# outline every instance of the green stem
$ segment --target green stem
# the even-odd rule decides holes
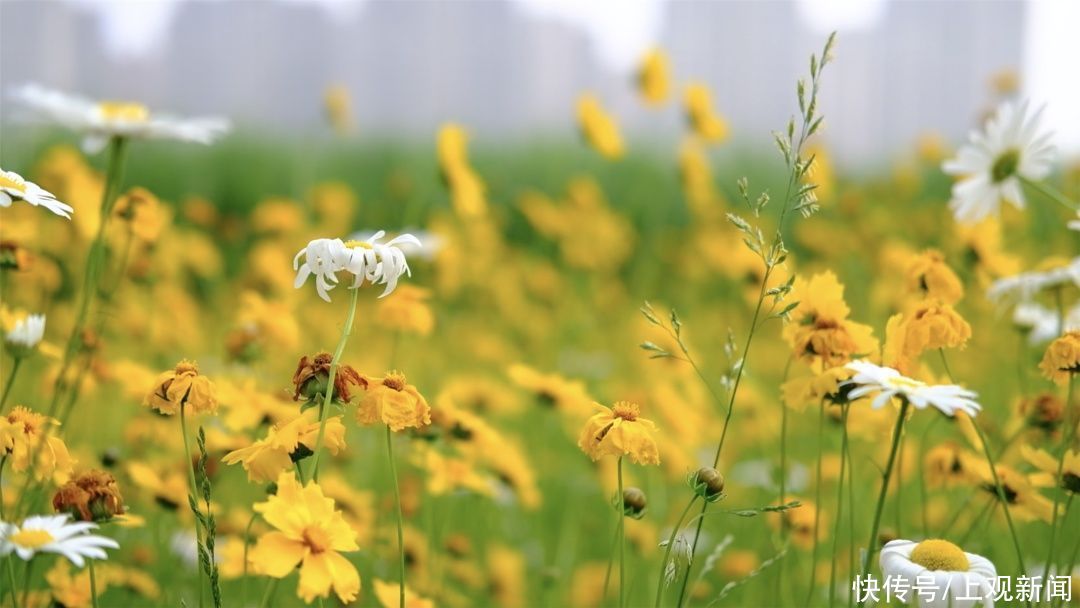
[[[97,595],[97,590],[96,577],[93,558],[86,561],[87,562],[89,574],[91,593],[91,601],[93,608],[98,608]]]
[[[813,595],[819,551],[819,533],[821,506],[822,463],[824,435],[825,401],[822,400],[819,407],[819,415],[815,488],[815,512],[813,532],[813,541],[812,558],[810,572],[810,582],[806,602],[808,606]],[[782,492],[779,504],[785,504],[785,499]],[[781,526],[781,530],[785,530],[787,526]]]
[[[848,439],[847,422],[849,404],[844,403],[842,409],[841,454],[840,469],[838,481],[837,496],[837,510],[834,524],[833,543],[833,549],[830,569],[828,606],[833,606],[835,599],[837,563],[837,556],[839,552],[839,541],[840,525],[842,518],[842,509],[844,478],[847,462]],[[809,597],[806,605],[811,605]],[[813,591],[813,579],[810,586]],[[815,547],[816,545],[816,532],[815,534]]]
[[[666,546],[658,580],[655,602],[655,608],[659,608],[661,604],[662,594],[665,578],[665,574],[670,558],[673,546],[683,523],[692,506],[699,496],[695,493],[691,498],[677,520],[673,527]]]
[[[1018,174],[1017,176],[1022,183],[1046,197],[1060,204],[1071,211],[1075,212],[1080,211],[1080,207],[1055,189],[1040,182],[1032,180]]]
[[[1044,568],[1042,580],[1047,582],[1055,558],[1056,540],[1056,533],[1058,518],[1058,509],[1064,481],[1063,477],[1064,463],[1066,455],[1070,449],[1074,438],[1076,425],[1070,423],[1069,409],[1072,402],[1075,374],[1070,372],[1064,410],[1065,414],[1064,418],[1068,426],[1063,434],[1056,474],[1054,480],[1056,484],[1053,503],[1053,512],[1050,531],[1050,542],[1049,551]]]
[[[244,544],[243,551],[243,575],[242,598],[244,605],[247,605],[249,584],[248,573],[248,559],[250,543],[250,536],[253,525],[258,514],[253,512],[245,528],[242,540]]]
[[[320,423],[315,446],[311,479],[316,482],[318,479],[321,450],[324,438],[327,419],[331,407],[334,391],[337,369],[348,338],[352,330],[357,304],[359,289],[352,289],[350,306],[345,325],[332,359],[322,407],[320,409]]]
[[[186,398],[180,402],[179,415],[179,419],[181,427],[185,457],[185,461],[184,466],[188,473],[189,481],[191,488],[191,508],[196,509],[196,498],[199,494],[192,461],[186,424],[185,409],[186,411]],[[203,591],[202,572],[200,568],[197,572],[197,581],[198,603],[200,607],[203,606]],[[198,514],[193,513],[195,521],[195,532],[197,547],[201,540],[201,529]]]
[[[9,584],[10,585],[9,590],[13,608],[18,608],[19,604],[16,592],[16,581],[14,571],[14,561],[16,557],[15,553],[13,552],[8,555],[6,561],[7,565],[6,569],[8,574]]]
[[[623,608],[625,604],[625,511],[623,500],[623,468],[622,466],[623,458],[620,456],[617,462],[617,485],[616,508],[618,519],[619,580],[619,608]]]
[[[270,603],[280,579],[276,578],[271,578],[264,592],[264,594],[260,603],[260,608],[267,608],[270,604]]]
[[[616,525],[612,538],[610,549],[608,553],[609,557],[605,574],[603,589],[602,598],[606,599],[607,598],[611,575],[613,568],[617,545],[618,547],[619,535],[619,529]]]
[[[1004,488],[1001,483],[998,476],[991,451],[985,434],[979,425],[972,419],[972,424],[978,435],[983,447],[984,454],[987,460],[995,487],[997,495],[1002,505],[1012,539],[1018,562],[1020,572],[1026,573],[1027,569],[1024,563],[1022,551],[1010,511]],[[1026,599],[1026,605],[1030,608],[1031,604],[1030,599]]]
[[[0,397],[0,414],[6,411],[5,407],[10,393],[14,384],[15,379],[22,361],[22,357],[14,357],[11,373],[8,375],[2,397]]]
[[[902,433],[909,406],[907,399],[902,399],[901,405],[894,430],[889,457],[885,468],[870,535],[862,567],[861,580],[867,580],[874,554],[877,548],[879,527],[886,497],[897,455],[902,438]],[[864,600],[859,602],[860,607],[864,602]]]
[[[400,574],[399,593],[399,600],[400,608],[405,608],[405,582],[406,570],[403,531],[404,524],[398,479],[392,443],[392,432],[389,426],[386,426],[386,436],[387,453],[393,484],[396,508],[397,524],[397,535],[399,554],[399,570]]]
[[[100,212],[100,221],[97,234],[91,244],[87,257],[87,263],[79,296],[76,318],[68,340],[48,413],[48,417],[54,417],[63,392],[66,377],[82,339],[92,301],[96,298],[98,284],[105,260],[107,228],[119,191],[120,183],[122,179],[127,140],[120,136],[114,136],[110,141],[110,152]]]

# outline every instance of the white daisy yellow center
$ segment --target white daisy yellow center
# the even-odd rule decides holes
[[[9,536],[9,541],[18,546],[31,549],[37,549],[54,541],[55,539],[48,531],[39,529],[23,529]]]
[[[918,388],[926,386],[925,383],[903,376],[888,378],[885,382],[885,384],[892,388],[900,390]]]
[[[970,565],[966,554],[957,545],[941,539],[930,539],[921,542],[913,548],[910,558],[913,562],[933,571],[958,571],[963,572],[968,570]]]
[[[149,118],[149,110],[144,106],[138,103],[105,101],[99,103],[97,109],[103,119],[111,121],[144,122]]]
[[[0,172],[0,188],[13,190],[21,193],[25,193],[26,189],[25,181],[15,175],[2,172]]]
[[[345,247],[352,249],[362,248],[363,249],[374,249],[373,245],[369,242],[357,240],[349,240],[344,243]]]

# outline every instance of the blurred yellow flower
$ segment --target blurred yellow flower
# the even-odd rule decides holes
[[[577,113],[578,125],[582,135],[588,144],[604,157],[613,160],[621,158],[626,153],[621,133],[614,117],[605,111],[597,97],[590,93],[580,95],[577,101]]]
[[[400,588],[398,583],[384,581],[375,579],[373,585],[375,596],[381,606],[385,608],[395,608],[400,606]],[[434,608],[435,605],[433,601],[423,598],[406,586],[405,591],[404,608]]]
[[[325,114],[328,122],[335,132],[341,135],[352,133],[355,128],[355,122],[353,114],[351,96],[347,87],[342,84],[334,84],[327,87],[324,93],[323,100]]]
[[[249,446],[229,452],[222,458],[222,462],[228,465],[241,463],[250,481],[263,483],[273,481],[284,471],[303,458],[312,454],[317,442],[320,422],[314,415],[315,409],[310,409],[290,421],[272,426],[265,438],[257,440]],[[323,446],[333,454],[337,454],[345,448],[345,428],[342,422],[342,416],[327,417],[323,440]]]
[[[670,61],[666,53],[661,48],[653,48],[646,52],[639,65],[636,75],[636,82],[639,93],[646,104],[653,106],[662,104],[669,98],[671,86],[671,73]]]
[[[1080,372],[1080,330],[1073,330],[1068,332],[1051,342],[1044,354],[1039,367],[1045,377],[1058,383],[1068,382],[1073,374]]]
[[[923,297],[933,298],[950,305],[955,304],[963,297],[964,289],[960,279],[946,263],[944,255],[939,250],[929,249],[914,257],[908,264],[905,272],[909,291],[919,294]]]
[[[34,412],[24,406],[16,406],[8,413],[0,417],[0,452],[11,465],[11,469],[16,472],[25,471],[32,468],[33,475],[40,481],[51,477],[62,484],[71,472],[76,461],[70,455],[64,441],[52,433],[52,427],[59,426],[59,421]],[[36,462],[31,464],[31,458],[36,458]]]
[[[686,86],[684,93],[684,105],[687,122],[694,133],[708,143],[718,143],[727,139],[729,131],[727,121],[713,109],[712,95],[706,85],[700,82],[694,82]]]
[[[366,425],[382,422],[388,425],[392,431],[398,432],[408,428],[421,428],[431,423],[431,410],[426,400],[413,385],[408,384],[405,375],[397,371],[390,371],[382,378],[369,378],[365,390],[365,395],[358,405],[356,416],[359,423]]]
[[[855,355],[872,353],[878,349],[878,342],[872,335],[872,327],[847,320],[849,309],[843,298],[844,287],[830,270],[805,279],[801,276],[796,277],[790,299],[800,303],[790,314],[790,322],[784,326],[783,335],[793,349],[794,355],[808,362],[819,362],[826,368],[839,366],[851,360]]]
[[[430,290],[412,285],[402,285],[392,295],[378,301],[376,311],[377,321],[388,330],[414,333],[423,336],[429,336],[434,329],[435,321],[434,314],[430,305],[427,301],[431,295]]]

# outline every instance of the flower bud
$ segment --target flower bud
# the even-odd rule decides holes
[[[623,491],[622,501],[623,512],[625,516],[640,520],[644,515],[647,509],[647,501],[645,493],[641,489],[634,487],[630,487]]]
[[[688,479],[689,484],[696,494],[709,502],[714,502],[721,499],[724,495],[725,481],[723,475],[713,467],[703,467],[691,475]]]

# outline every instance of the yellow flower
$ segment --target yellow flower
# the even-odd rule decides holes
[[[915,358],[925,351],[943,348],[963,348],[971,336],[971,326],[949,305],[933,300],[928,300],[919,304],[899,322],[896,329],[902,333],[902,355],[909,358]]]
[[[175,510],[181,505],[186,505],[189,488],[189,483],[186,476],[181,468],[176,468],[169,470],[159,470],[143,462],[129,462],[127,471],[133,483],[150,493],[155,502],[159,505],[171,510]],[[182,513],[188,513],[186,506]]]
[[[824,539],[830,529],[823,511],[820,515],[818,507],[811,500],[801,499],[798,507],[783,510],[779,518],[773,517],[768,518],[769,525],[774,528],[782,527],[788,530],[793,544],[802,549],[807,550],[814,546],[815,528],[817,532],[818,540]]]
[[[426,400],[413,385],[407,384],[406,377],[401,372],[391,371],[383,378],[370,378],[365,389],[365,395],[359,404],[356,415],[359,423],[366,425],[382,422],[388,425],[392,431],[398,432],[407,428],[421,428],[431,423],[431,410]]]
[[[145,396],[143,404],[153,408],[164,415],[175,415],[183,405],[194,413],[208,412],[212,413],[216,411],[217,401],[214,386],[208,378],[199,374],[197,363],[183,359],[172,371],[164,372],[159,375],[152,390]]]
[[[933,249],[928,249],[911,260],[906,269],[906,274],[909,291],[937,300],[946,304],[955,304],[963,297],[964,289],[960,279],[945,262],[945,257],[941,252]]]
[[[819,143],[808,147],[805,153],[806,158],[814,157],[804,177],[804,183],[816,186],[813,191],[813,196],[822,201],[831,201],[835,195],[835,174],[830,155],[825,147]]]
[[[428,494],[433,495],[445,495],[461,490],[465,490],[483,496],[494,496],[494,480],[480,473],[474,465],[466,459],[443,455],[433,448],[428,447],[413,452],[413,462],[425,472]]]
[[[566,412],[584,418],[591,410],[593,400],[589,396],[583,383],[566,379],[560,375],[552,373],[546,374],[522,364],[513,364],[508,370],[509,377],[516,384],[534,394],[539,404]]]
[[[1059,483],[1060,487],[1072,494],[1080,494],[1080,452],[1070,449],[1064,455]],[[1051,475],[1053,479],[1058,479],[1058,460],[1044,450],[1036,449],[1026,445],[1021,445],[1021,453],[1025,459],[1043,473]]]
[[[808,280],[797,277],[790,297],[800,303],[791,313],[790,322],[784,327],[783,335],[792,347],[795,355],[809,362],[819,362],[826,367],[835,367],[850,361],[856,354],[867,354],[877,350],[878,344],[872,335],[871,327],[846,320],[850,311],[843,298],[844,289],[832,271],[814,275]]]
[[[373,583],[374,592],[379,604],[385,608],[397,608],[400,604],[400,588],[398,583],[387,582],[376,579]],[[405,608],[434,608],[435,605],[433,601],[421,597],[406,586],[405,591]]]
[[[333,130],[340,135],[348,134],[354,130],[355,126],[352,110],[352,100],[347,87],[341,84],[334,84],[326,88],[323,99],[326,118]]]
[[[853,371],[843,366],[837,366],[816,374],[813,368],[805,375],[792,377],[781,386],[781,391],[785,405],[800,412],[806,405],[819,403],[823,400],[835,401],[839,399],[841,383],[849,379],[853,375]]]
[[[230,452],[223,457],[222,462],[229,465],[241,463],[251,482],[269,482],[275,479],[295,462],[312,454],[317,440],[320,423],[314,416],[315,409],[311,409],[290,421],[271,427],[266,437],[256,441],[249,446]],[[327,417],[323,440],[324,446],[333,454],[339,453],[345,446],[345,428],[342,422],[342,416]]]
[[[719,143],[727,138],[729,129],[727,123],[722,116],[715,112],[712,106],[712,96],[706,85],[698,81],[687,85],[684,94],[684,104],[687,121],[694,132],[705,141],[712,143]]]
[[[624,401],[615,403],[610,409],[595,402],[594,406],[601,411],[588,419],[579,437],[578,444],[582,451],[595,461],[604,456],[609,455],[617,457],[630,456],[633,462],[640,464],[660,464],[660,459],[656,441],[653,435],[657,430],[654,423],[650,420],[639,417],[641,408],[636,404]]]
[[[1053,474],[1040,473],[1025,475],[1006,465],[996,465],[996,473],[1013,518],[1023,521],[1041,520],[1045,522],[1051,522],[1053,506],[1051,501],[1038,492],[1037,488],[1054,486]],[[973,464],[975,481],[982,490],[998,499],[998,493],[990,468],[984,461]]]
[[[587,143],[603,156],[609,159],[617,159],[622,157],[625,152],[623,140],[618,126],[614,118],[604,110],[599,101],[592,93],[586,93],[579,97],[577,103],[577,117],[580,130]]]
[[[265,502],[255,504],[254,508],[275,530],[262,535],[250,552],[250,562],[257,572],[276,578],[285,578],[299,565],[300,571],[297,595],[307,603],[319,598],[327,598],[332,589],[341,601],[347,604],[355,600],[362,586],[357,569],[339,552],[359,550],[355,533],[335,507],[335,500],[325,497],[320,487],[313,481],[302,487],[291,472],[283,472],[277,480],[277,493]]]
[[[924,458],[924,468],[927,484],[931,487],[951,487],[970,480],[972,476],[972,471],[979,459],[953,442],[946,442],[930,449]]]
[[[16,406],[12,411],[0,418],[0,455],[5,455],[11,463],[12,470],[18,472],[31,468],[31,458],[36,454],[37,463],[33,463],[33,475],[40,480],[52,477],[61,482],[66,481],[67,475],[71,472],[76,461],[70,455],[64,442],[51,432],[51,427],[60,425],[58,421],[32,411],[22,406]]]
[[[151,243],[157,240],[169,219],[169,215],[166,209],[155,195],[144,188],[136,187],[119,197],[115,203],[113,214],[119,219],[127,224],[127,228],[135,238],[147,243]]]
[[[1054,340],[1047,349],[1040,364],[1044,376],[1058,383],[1066,383],[1073,373],[1080,372],[1080,330],[1072,330]]]
[[[653,48],[648,51],[642,59],[636,75],[638,90],[644,102],[649,105],[659,105],[666,101],[670,94],[671,83],[669,58],[663,50],[658,48]]]
[[[435,321],[434,313],[427,301],[431,294],[430,290],[408,284],[399,286],[389,297],[377,301],[376,316],[378,322],[385,327],[392,330],[415,333],[422,336],[429,336],[434,329]]]
[[[453,207],[456,213],[464,217],[476,217],[484,214],[487,209],[485,194],[486,187],[479,175],[473,169],[468,158],[468,134],[462,126],[449,122],[441,127],[437,136],[437,156],[442,178],[451,193]]]

